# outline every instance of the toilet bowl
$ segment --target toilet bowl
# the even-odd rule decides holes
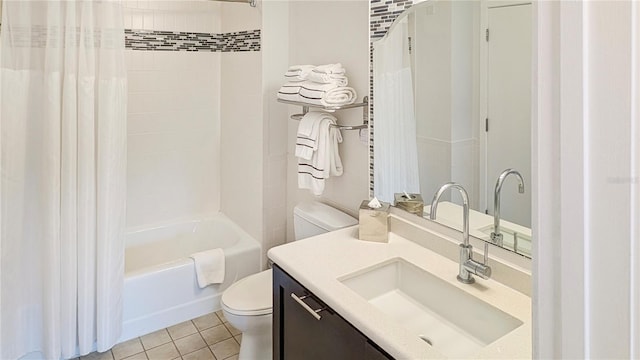
[[[224,315],[228,322],[242,333],[242,342],[240,350],[239,359],[271,359],[272,347],[271,339],[272,327],[272,271],[270,269],[241,279],[228,288],[221,297],[221,304]]]
[[[246,277],[232,284],[223,294],[221,298],[221,304],[224,315],[230,324],[242,332],[239,360],[259,360],[272,358],[272,272],[271,269]],[[357,220],[341,211],[318,202],[305,202],[297,205],[294,209],[294,226],[295,240],[301,239],[357,224]]]

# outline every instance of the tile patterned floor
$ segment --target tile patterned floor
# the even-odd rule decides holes
[[[240,332],[227,322],[221,310],[192,320],[188,321],[115,345],[111,350],[101,353],[94,352],[80,358],[80,360],[237,360],[242,336]]]

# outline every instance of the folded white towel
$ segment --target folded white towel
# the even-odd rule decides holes
[[[309,81],[303,81],[305,82],[298,83],[299,87],[299,101],[312,104],[322,105],[322,100],[325,96],[327,92],[340,86],[336,84],[331,83],[327,84],[323,84]]]
[[[301,101],[299,94],[300,87],[303,82],[288,82],[281,86],[278,92],[277,97],[284,100],[293,101]]]
[[[225,257],[222,249],[218,248],[192,254],[190,257],[194,259],[197,281],[200,288],[203,288],[211,284],[218,284],[224,282],[225,272]]]
[[[298,127],[295,151],[295,156],[309,161],[312,158],[313,152],[317,150],[319,130],[320,124],[323,119],[327,118],[334,123],[336,122],[336,118],[324,112],[309,112],[302,118]]]
[[[341,63],[338,63],[334,64],[327,64],[318,66],[313,68],[313,71],[317,73],[332,74],[345,74],[346,72]]]
[[[351,104],[355,102],[357,94],[354,88],[339,86],[336,84],[321,84],[308,81],[304,82],[300,83],[299,94],[301,101],[312,104],[315,104],[323,106],[335,106]]]
[[[330,124],[336,124],[334,118],[327,114],[320,122],[317,149],[313,154],[310,160],[299,158],[298,165],[298,186],[302,189],[308,189],[315,195],[322,195],[325,185],[325,180],[331,176],[340,176],[343,172],[342,164],[338,150],[338,143],[342,143],[342,138],[339,130]]]
[[[299,70],[311,70],[317,67],[314,65],[293,65],[289,67],[289,70],[294,70],[292,71]]]
[[[295,83],[295,85],[299,86],[301,91],[303,89],[307,91],[312,91],[325,92],[332,89],[339,87],[339,85],[332,83],[321,83],[309,81],[305,81],[303,82]]]
[[[313,82],[325,84],[335,84],[339,86],[348,86],[348,79],[345,75],[339,74],[328,74],[320,72],[316,72],[315,70],[307,74],[306,79]]]
[[[348,87],[339,87],[327,91],[322,101],[323,106],[334,106],[345,105],[354,103],[357,98],[357,94],[354,88]]]
[[[293,82],[306,80],[307,75],[316,67],[313,65],[295,65],[290,67],[284,75],[288,82],[289,81]]]
[[[341,86],[335,83],[331,83],[323,84],[310,81],[303,81],[301,82],[287,82],[278,91],[277,97],[284,100],[301,102],[306,103],[324,106],[335,106],[346,105],[354,103],[357,98],[357,94],[354,88]]]

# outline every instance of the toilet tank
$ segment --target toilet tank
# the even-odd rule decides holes
[[[356,219],[330,206],[314,201],[300,203],[294,207],[294,227],[295,239],[298,240],[354,225],[358,223]]]

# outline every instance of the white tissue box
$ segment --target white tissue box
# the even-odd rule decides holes
[[[388,242],[389,223],[388,218],[390,207],[388,203],[381,202],[382,207],[378,208],[370,208],[368,205],[369,201],[365,200],[361,204],[359,211],[359,239],[362,240],[378,242]]]

